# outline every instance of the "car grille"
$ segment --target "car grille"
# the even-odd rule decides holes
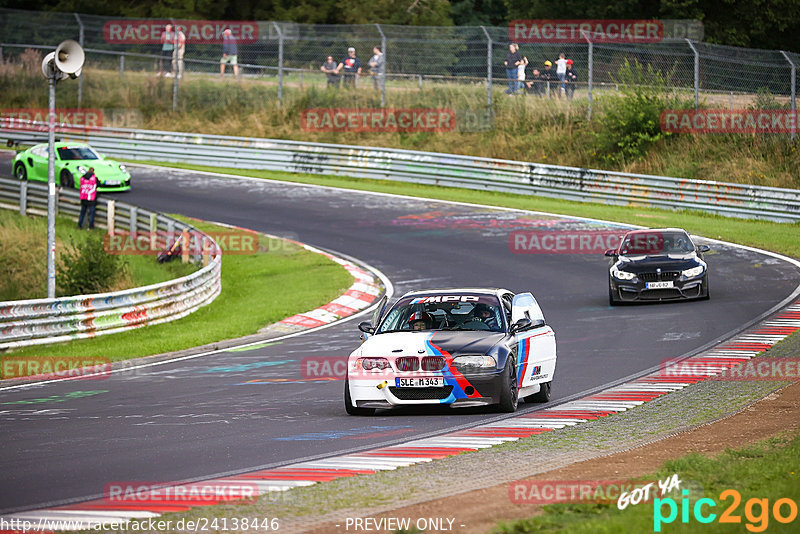
[[[641,280],[645,282],[668,281],[673,281],[678,279],[681,273],[677,271],[666,271],[659,274],[654,272],[648,273],[640,273],[637,275]]]
[[[661,299],[676,298],[681,297],[681,293],[678,289],[674,288],[669,288],[667,289],[661,289],[645,290],[640,293],[640,299],[646,300],[647,299]]]
[[[396,359],[396,366],[399,371],[417,371],[419,368],[419,359],[416,357],[400,357]]]
[[[422,369],[425,371],[439,371],[443,369],[445,365],[445,358],[440,356],[430,356],[422,358]]]
[[[439,400],[447,398],[451,394],[453,387],[452,385],[448,385],[440,388],[398,388],[393,386],[389,386],[390,392],[396,397],[401,400],[428,400],[435,399]]]

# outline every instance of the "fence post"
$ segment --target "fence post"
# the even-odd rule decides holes
[[[107,228],[109,236],[115,234],[115,200],[109,200],[107,204]]]
[[[27,209],[27,199],[28,181],[20,181],[20,200],[19,211],[20,215],[25,216]]]
[[[278,106],[280,107],[282,100],[283,78],[283,34],[278,24],[273,21],[272,23],[277,32],[279,41],[278,52],[278,75],[279,79],[278,88]]]
[[[84,45],[84,26],[80,17],[77,12],[73,14],[79,26],[79,44],[83,49]],[[80,107],[82,102],[82,96],[83,76],[78,76],[78,95],[77,97],[78,107]]]
[[[304,71],[303,70],[299,70],[299,87],[302,92],[303,89],[303,75]]]
[[[175,23],[174,19],[169,19],[174,29],[173,32],[175,35],[175,43],[172,52],[172,61],[169,66],[172,70],[173,80],[173,94],[172,111],[177,112],[178,96],[178,74],[180,70],[178,62],[178,50],[177,35],[179,31],[178,25]]]
[[[386,61],[387,56],[386,53],[386,37],[379,24],[375,24],[381,36],[381,51],[383,55],[384,63],[384,72],[379,81],[381,85],[381,108],[385,107],[385,92],[387,64]]]
[[[486,36],[487,40],[487,106],[490,110],[492,106],[492,47],[493,43],[490,35],[484,26],[480,26]]]
[[[696,111],[699,107],[699,54],[696,48],[691,40],[687,38],[686,41],[692,50],[694,54],[694,85],[695,107]]]
[[[130,233],[135,236],[138,232],[137,224],[138,214],[138,207],[132,204],[129,209],[130,209],[129,214],[130,214],[129,221]]]
[[[157,240],[157,234],[158,222],[156,213],[151,213],[150,216],[149,226],[150,228],[150,250],[153,251],[157,250],[158,245]]]
[[[124,74],[125,66],[125,55],[121,53],[120,58],[120,79],[122,79]]]
[[[591,121],[593,110],[593,43],[590,38],[588,32],[583,31],[582,34],[588,44],[588,74],[587,97],[588,101],[587,114],[587,120]]]
[[[785,51],[780,51],[791,67],[791,107],[793,118],[792,124],[794,125],[791,132],[791,140],[794,141],[796,137],[797,127],[796,102],[796,65]]]

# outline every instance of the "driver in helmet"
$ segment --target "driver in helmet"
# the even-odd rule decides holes
[[[473,320],[483,322],[492,329],[496,329],[497,325],[496,319],[491,307],[483,303],[477,303],[472,312],[473,316]]]
[[[430,314],[426,312],[422,311],[423,312],[417,311],[412,314],[408,321],[411,329],[416,331],[421,330],[429,330],[432,328],[433,320]]]

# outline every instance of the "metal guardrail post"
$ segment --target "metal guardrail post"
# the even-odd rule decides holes
[[[108,234],[113,235],[115,231],[115,216],[116,200],[109,200],[107,204],[107,230]]]
[[[158,222],[156,213],[151,213],[149,218],[150,240],[150,250],[152,251],[156,250],[157,246],[157,230]]]
[[[125,67],[125,55],[121,54],[119,60],[120,58],[120,64],[119,68],[120,72],[120,79],[123,79]]]
[[[587,114],[587,120],[591,121],[593,110],[593,43],[589,37],[588,32],[582,32],[584,37],[588,44],[588,83],[587,90],[588,92],[587,97],[588,101]],[[549,81],[548,83],[548,90],[549,88]]]
[[[78,13],[73,13],[74,16],[79,26],[79,43],[82,49],[84,46],[84,26],[80,17]],[[80,108],[82,101],[83,76],[78,76],[78,87],[77,106]]]
[[[138,208],[135,206],[130,206],[129,211],[130,209],[129,228],[131,234],[136,234],[138,231],[137,225],[138,213]]]
[[[278,47],[278,78],[279,76],[278,85],[278,106],[280,107],[282,103],[283,77],[283,49],[284,45],[283,38],[283,33],[279,26],[276,22],[271,22],[275,28],[278,35],[279,40]]]
[[[383,55],[384,63],[384,72],[380,79],[381,87],[381,108],[385,107],[385,97],[387,65],[386,37],[379,24],[375,24],[381,36],[381,51]]]
[[[487,40],[487,106],[490,110],[492,106],[492,87],[493,83],[492,78],[492,48],[493,42],[491,36],[488,32],[484,26],[480,26],[486,36]]]
[[[780,51],[791,67],[791,108],[794,119],[793,123],[794,125],[791,134],[791,140],[794,141],[796,137],[797,129],[796,98],[796,65],[785,51]]]
[[[699,107],[699,53],[691,40],[687,38],[686,41],[692,50],[694,54],[694,87],[695,107],[696,111]]]
[[[20,215],[25,216],[27,212],[27,201],[28,181],[20,181],[20,196],[19,211]]]

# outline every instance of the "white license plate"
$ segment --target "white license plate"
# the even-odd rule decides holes
[[[109,180],[104,183],[105,186],[117,186],[121,183],[119,181],[113,180]]]
[[[673,288],[674,286],[672,281],[661,281],[657,282],[650,282],[646,283],[646,289],[660,289]]]
[[[435,377],[424,377],[402,378],[396,378],[396,387],[444,387],[445,385],[444,377],[440,376]]]

